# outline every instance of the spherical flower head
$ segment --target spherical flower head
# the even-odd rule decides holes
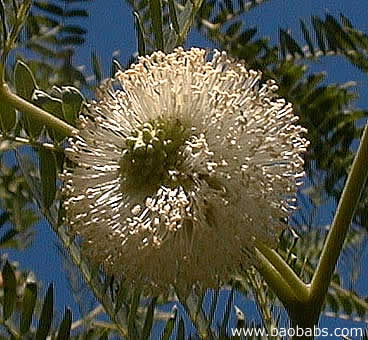
[[[98,90],[98,100],[90,103],[80,118],[80,134],[71,140],[66,153],[69,162],[63,174],[66,216],[66,222],[82,239],[85,254],[114,274],[123,276],[135,284],[143,284],[159,292],[167,290],[170,285],[184,289],[198,282],[205,287],[216,287],[227,281],[238,267],[255,264],[255,242],[262,242],[274,248],[284,225],[280,222],[294,210],[294,197],[303,172],[303,161],[301,157],[308,143],[301,135],[306,131],[295,122],[299,119],[293,114],[291,104],[277,97],[275,81],[261,82],[261,72],[247,69],[242,62],[238,62],[217,51],[210,55],[203,49],[193,48],[187,51],[179,48],[172,53],[155,52],[150,56],[142,57],[128,70],[119,72]],[[114,86],[117,80],[119,87]]]

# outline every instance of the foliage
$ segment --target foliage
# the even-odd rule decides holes
[[[20,250],[26,247],[28,243],[32,241],[33,233],[31,227],[39,221],[40,216],[36,213],[34,208],[29,207],[28,204],[30,197],[30,190],[24,178],[20,174],[20,169],[16,166],[7,166],[1,162],[0,171],[0,199],[2,212],[0,216],[0,231],[1,229],[0,246],[1,249],[11,248]],[[5,158],[4,153],[0,153],[2,160]]]
[[[136,19],[138,46],[138,51],[139,55],[144,55],[155,50],[161,50],[167,52],[173,51],[174,47],[183,45],[190,30],[196,14],[200,9],[203,0],[186,1],[182,4],[173,0],[167,1],[156,0],[152,1],[144,0],[129,0],[130,5],[134,8],[134,12]]]
[[[0,291],[1,295],[0,302],[2,306],[1,321],[1,335],[8,338],[17,339],[31,338],[44,339],[50,334],[54,339],[69,339],[71,326],[71,312],[67,307],[62,320],[58,328],[54,332],[50,329],[53,318],[53,310],[54,306],[53,297],[54,293],[52,283],[48,289],[46,295],[41,302],[38,297],[38,285],[32,278],[31,274],[27,275],[17,270],[7,260],[2,266],[2,271],[0,277]]]
[[[57,0],[53,1],[34,1],[24,24],[24,30],[25,34],[19,36],[14,42],[13,48],[26,50],[28,55],[36,56],[26,62],[34,73],[35,73],[40,84],[44,87],[51,85],[73,85],[79,87],[86,84],[84,75],[72,65],[72,59],[76,47],[84,43],[85,39],[86,30],[77,24],[73,24],[78,20],[88,17],[88,11],[70,1]],[[7,36],[19,13],[22,2],[7,0],[3,2],[4,14],[4,19],[2,30],[3,44]],[[20,58],[19,51],[17,58]]]

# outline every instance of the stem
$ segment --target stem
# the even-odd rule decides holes
[[[104,307],[100,304],[85,316],[83,318],[72,323],[71,328],[71,330],[73,330],[86,324],[92,321],[98,314],[105,313],[105,311]]]
[[[280,273],[256,247],[255,251],[259,262],[257,269],[267,283],[272,289],[277,296],[284,305],[295,304],[298,300],[297,296],[283,276]]]
[[[8,142],[12,142],[11,147],[13,148],[23,145],[30,145],[37,148],[43,148],[47,150],[52,151],[63,153],[66,149],[60,146],[48,143],[45,143],[28,139],[28,138],[19,137],[5,134],[0,134],[0,142],[4,141]]]
[[[77,134],[78,130],[74,127],[61,120],[40,108],[27,101],[15,94],[11,92],[7,84],[3,83],[4,84],[0,84],[0,100],[8,103],[12,106],[21,111],[27,113],[30,117],[39,121],[52,128],[62,134],[66,136],[73,136]]]
[[[274,319],[272,314],[272,310],[270,308],[269,300],[267,295],[267,291],[264,287],[264,281],[262,277],[258,274],[254,268],[247,271],[247,276],[250,283],[252,287],[253,294],[255,298],[258,309],[260,312],[263,324],[269,334],[271,334],[273,328],[277,328],[277,323]],[[269,335],[269,340],[281,340],[277,335],[273,336]]]
[[[296,299],[301,302],[307,302],[309,298],[309,286],[304,283],[290,267],[283,259],[275,250],[269,248],[260,242],[257,242],[257,248],[268,261],[263,263],[263,266],[273,266],[281,276],[283,279],[287,278],[287,284],[291,293],[298,298]],[[270,281],[271,287],[276,283]]]
[[[330,285],[332,276],[334,271],[340,254],[363,188],[368,176],[367,166],[368,162],[368,123],[363,132],[360,145],[353,163],[337,209],[335,217],[323,248],[320,260],[310,285],[304,284],[278,254],[258,241],[256,251],[259,261],[258,270],[277,295],[287,310],[292,323],[292,327],[301,327],[305,329],[312,329],[318,322],[323,303]],[[305,339],[314,337],[304,336]]]
[[[16,14],[15,21],[10,34],[7,39],[4,43],[4,47],[2,53],[0,57],[0,85],[2,85],[4,81],[5,71],[5,65],[9,54],[16,44],[16,41],[22,29],[25,24],[30,8],[32,4],[32,0],[24,0],[21,4]]]
[[[94,272],[89,263],[82,256],[80,248],[76,243],[73,236],[70,236],[66,227],[62,223],[60,213],[51,210],[57,207],[45,208],[43,205],[41,200],[36,192],[34,192],[33,185],[30,185],[33,195],[35,201],[39,207],[41,212],[48,222],[52,229],[57,235],[60,240],[67,251],[71,259],[79,270],[85,282],[91,290],[96,298],[101,304],[113,323],[115,324],[117,329],[123,337],[127,337],[128,331],[126,325],[125,314],[122,312],[116,312],[113,302],[109,294],[107,294],[106,289],[98,274]],[[27,183],[33,183],[27,167],[23,167],[24,161],[20,153],[16,149],[16,155],[18,163]]]
[[[368,310],[368,303],[364,299],[359,297],[352,292],[343,288],[338,284],[337,283],[332,281],[330,284],[330,288],[331,288],[335,291],[337,296],[343,296],[347,299],[350,299],[357,306],[363,310]],[[314,274],[314,269],[311,265],[304,263],[303,264],[306,270],[310,275]],[[286,252],[280,250],[280,253],[286,256]],[[334,317],[339,317],[337,313]],[[368,323],[364,319],[363,323],[364,322]],[[351,318],[351,320],[355,320],[352,317]]]
[[[16,340],[21,339],[21,336],[16,328],[11,321],[12,320],[5,320],[7,321],[1,320],[2,318],[0,320],[0,325],[4,327],[8,334],[11,335],[11,338]]]
[[[203,1],[204,0],[192,0],[191,2],[193,6],[189,19],[186,21],[180,33],[177,38],[176,45],[177,46],[183,45],[186,38],[189,32],[193,25],[194,20],[196,16],[196,14],[202,5]],[[178,4],[179,8],[183,8],[181,9],[184,10],[184,6]]]
[[[52,228],[67,250],[69,255],[74,263],[78,268],[86,283],[92,291],[97,300],[100,302],[103,308],[106,313],[111,319],[122,336],[127,337],[128,331],[126,327],[119,316],[115,311],[114,307],[108,294],[104,293],[103,285],[95,275],[94,277],[90,270],[90,266],[84,260],[81,255],[80,250],[71,237],[67,233],[64,227],[60,225],[56,225],[48,210],[42,209],[42,213],[48,220]],[[42,206],[39,204],[40,208]]]
[[[1,59],[3,58],[0,58],[0,87],[2,87],[4,83],[5,73],[4,65]]]
[[[339,256],[355,211],[360,198],[361,193],[367,178],[368,173],[367,169],[368,159],[368,123],[363,132],[360,145],[353,163],[339,203],[335,217],[323,248],[320,260],[311,283],[311,299],[317,303],[316,310],[320,311],[332,277]]]

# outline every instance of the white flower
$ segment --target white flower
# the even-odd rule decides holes
[[[226,281],[237,268],[254,263],[254,243],[256,239],[274,248],[283,227],[280,221],[291,213],[298,183],[303,174],[301,153],[305,151],[308,142],[300,135],[306,131],[295,123],[298,119],[292,112],[292,105],[277,97],[275,81],[261,82],[261,72],[246,69],[243,63],[232,60],[225,53],[215,52],[211,58],[205,50],[194,48],[187,52],[180,48],[169,54],[158,52],[143,58],[129,69],[116,75],[121,89],[113,89],[113,79],[100,88],[98,101],[92,102],[80,119],[80,135],[70,141],[66,154],[71,163],[63,173],[66,215],[66,222],[82,237],[85,254],[116,275],[122,275],[137,284],[144,284],[163,292],[170,284],[185,288],[199,281],[206,287],[215,287]]]

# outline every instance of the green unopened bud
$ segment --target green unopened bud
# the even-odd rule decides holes
[[[151,144],[147,144],[147,149],[146,147],[147,154],[153,154],[155,150],[154,146]]]
[[[165,133],[163,129],[158,129],[157,131],[156,129],[156,133],[155,135],[159,140],[163,141],[165,138]]]
[[[134,146],[133,151],[134,155],[144,155],[146,150],[146,145],[143,141],[139,140],[139,142],[138,140]]]
[[[161,147],[162,143],[160,139],[155,136],[155,137],[152,138],[151,143],[154,147],[154,148],[158,148]]]
[[[137,139],[135,137],[131,136],[130,136],[126,138],[125,143],[128,149],[132,150],[134,147],[136,143]]]
[[[150,142],[152,138],[152,131],[146,128],[143,129],[142,138],[145,144],[151,143]]]
[[[127,190],[143,192],[149,194],[159,188],[162,183],[166,185],[174,184],[174,177],[170,175],[177,165],[182,163],[182,148],[184,147],[185,141],[189,136],[188,130],[178,121],[165,121],[161,119],[160,120],[146,123],[134,131],[131,136],[127,137],[125,141],[126,147],[122,152],[120,163],[120,172]]]

